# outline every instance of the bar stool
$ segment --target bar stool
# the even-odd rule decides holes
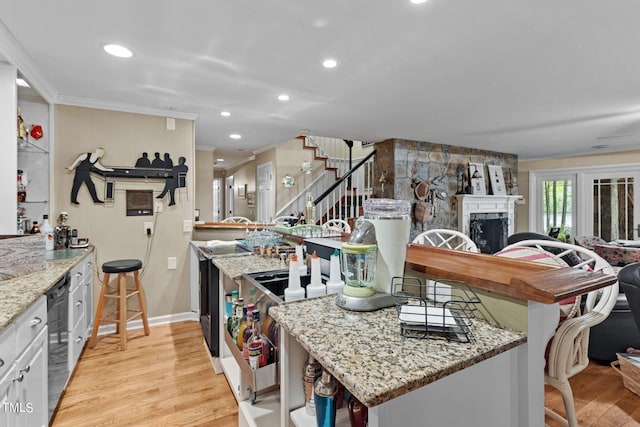
[[[106,262],[101,266],[104,273],[104,278],[96,312],[95,317],[92,335],[89,341],[89,347],[94,348],[96,344],[98,329],[101,322],[109,322],[116,323],[116,331],[120,336],[121,350],[126,350],[127,344],[127,322],[141,315],[145,336],[150,334],[147,318],[145,298],[141,282],[139,278],[139,271],[142,267],[142,261],[134,259],[125,259]],[[106,298],[112,298],[117,299],[117,315],[116,319],[104,317],[103,319],[102,314]],[[127,309],[127,299],[135,295],[138,296],[140,310],[133,310]],[[117,287],[114,292],[108,292],[109,279],[111,274],[118,274]],[[127,279],[126,274],[133,272],[135,288],[127,288]],[[127,313],[133,313],[131,317],[127,317]]]

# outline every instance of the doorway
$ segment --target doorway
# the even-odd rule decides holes
[[[234,206],[234,179],[233,175],[226,177],[225,188],[225,213],[224,218],[233,216]]]
[[[275,214],[275,194],[273,182],[273,167],[272,162],[268,162],[257,166],[257,194],[256,221],[264,223],[269,223],[273,221]]]

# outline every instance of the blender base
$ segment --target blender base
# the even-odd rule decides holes
[[[337,306],[344,309],[352,311],[373,311],[385,308],[395,306],[393,295],[384,293],[376,292],[374,295],[366,297],[357,297],[345,295],[342,293],[337,294],[335,301]]]

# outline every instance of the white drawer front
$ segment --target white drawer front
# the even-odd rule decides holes
[[[93,274],[93,264],[94,264],[92,259],[91,256],[88,256],[80,263],[83,264],[83,276],[84,274],[85,279],[92,276]]]
[[[69,371],[72,372],[81,353],[84,346],[86,340],[85,331],[83,327],[85,322],[80,322],[69,335],[69,353],[68,351],[69,359]],[[80,319],[84,319],[83,315]]]
[[[84,286],[79,286],[69,293],[69,310],[68,327],[70,331],[75,328],[80,318],[84,313]]]
[[[32,341],[45,326],[47,321],[47,309],[46,296],[43,296],[24,313],[20,316],[16,322],[17,332],[17,349],[19,353]]]
[[[0,377],[7,371],[17,356],[17,341],[15,324],[11,323],[0,335]]]
[[[84,273],[84,265],[81,261],[69,271],[70,283],[69,288],[72,292],[79,284],[83,283]]]

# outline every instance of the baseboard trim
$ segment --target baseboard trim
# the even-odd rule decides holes
[[[199,317],[197,313],[193,312],[182,312],[184,313],[179,313],[148,318],[149,326],[157,326],[186,321],[198,321]],[[105,325],[100,325],[98,331],[98,335],[106,335],[116,333],[116,324],[107,324]],[[127,330],[135,330],[143,328],[142,319],[137,319],[127,323]]]

